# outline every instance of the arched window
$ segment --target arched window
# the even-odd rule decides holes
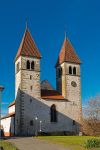
[[[57,122],[57,115],[56,106],[53,104],[50,109],[51,113],[51,122]]]
[[[59,68],[58,72],[58,76],[61,77],[62,75],[62,68]]]
[[[32,61],[31,64],[31,69],[34,70],[34,61]]]
[[[72,67],[70,65],[69,70],[69,74],[72,74]]]
[[[75,120],[73,120],[73,126],[76,125]]]
[[[20,63],[18,61],[17,66],[16,72],[18,73],[19,71],[19,67]]]
[[[28,69],[30,69],[30,61],[28,59],[26,67]]]
[[[76,75],[76,67],[74,67],[73,70],[73,74]]]

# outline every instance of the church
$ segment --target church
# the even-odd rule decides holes
[[[15,99],[8,107],[8,115],[2,117],[1,123],[4,135],[5,136],[28,136],[40,134],[49,135],[55,134],[56,135],[67,135],[76,134],[78,135],[81,131],[82,110],[81,97],[81,77],[80,68],[81,62],[72,45],[69,39],[66,36],[63,42],[57,61],[55,65],[56,73],[56,89],[54,89],[50,83],[46,80],[40,82],[41,70],[40,66],[41,58],[41,54],[34,41],[28,27],[27,27],[24,34],[17,53],[15,59]]]

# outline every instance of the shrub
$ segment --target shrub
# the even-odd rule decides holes
[[[84,147],[87,148],[96,148],[100,147],[100,139],[96,139],[94,138],[92,139],[88,139],[85,143]]]

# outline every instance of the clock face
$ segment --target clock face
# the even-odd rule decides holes
[[[72,81],[71,84],[73,87],[77,87],[77,83],[74,81]]]

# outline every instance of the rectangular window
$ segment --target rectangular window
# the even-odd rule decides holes
[[[30,103],[32,103],[32,99],[30,99]]]
[[[30,86],[30,90],[32,91],[33,87],[34,86]]]
[[[33,126],[33,120],[30,121],[30,126]]]
[[[73,120],[73,125],[75,125],[75,120]]]
[[[19,71],[19,67],[20,63],[18,61],[16,70],[17,74]]]
[[[32,80],[32,75],[30,75],[30,80]]]

